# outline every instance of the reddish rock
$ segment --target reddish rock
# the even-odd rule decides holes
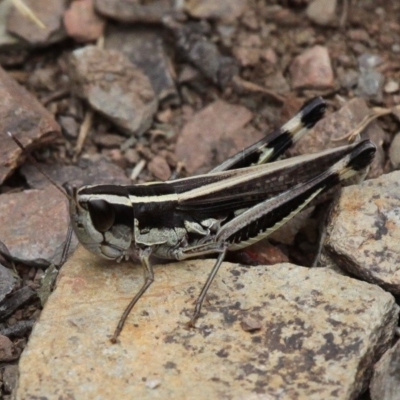
[[[297,57],[295,58],[290,67],[290,72],[292,80],[292,85],[293,89],[328,89],[334,87],[334,76],[328,51],[325,47],[317,45],[312,48],[305,51]]]
[[[0,361],[3,362],[14,360],[19,357],[19,355],[15,348],[13,343],[8,337],[1,335],[0,336]]]
[[[105,20],[94,12],[93,0],[78,0],[72,2],[69,9],[64,13],[64,24],[68,35],[79,42],[88,42],[96,40],[102,35],[105,27]]]
[[[158,179],[159,179],[163,181],[167,180],[171,175],[171,171],[169,166],[167,162],[163,157],[159,156],[155,156],[150,162],[148,166],[149,171]]]
[[[222,162],[227,158],[260,139],[263,135],[253,129],[249,128],[244,129],[245,125],[252,119],[252,113],[246,108],[242,106],[229,104],[221,100],[217,100],[193,116],[183,128],[177,141],[176,152],[177,158],[185,163],[185,167],[189,173],[200,173],[205,172]]]
[[[10,131],[15,134],[18,138],[29,150],[42,144],[54,140],[60,133],[60,128],[54,119],[52,114],[41,105],[39,101],[13,79],[0,67],[0,138],[1,142],[0,153],[0,183],[2,183],[22,161],[22,152],[15,142],[6,136],[6,132]]]

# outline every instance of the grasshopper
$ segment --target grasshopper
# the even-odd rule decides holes
[[[298,140],[323,117],[326,105],[323,99],[315,98],[305,104],[294,118],[256,143],[230,158],[207,174],[167,181],[124,186],[116,185],[94,185],[79,187],[65,186],[69,204],[71,225],[79,241],[87,250],[104,258],[118,262],[131,257],[136,252],[145,271],[143,285],[124,311],[111,339],[115,343],[131,310],[154,281],[154,274],[151,258],[182,260],[213,254],[217,254],[217,259],[196,301],[193,314],[188,325],[194,327],[207,292],[228,251],[241,250],[268,236],[312,203],[315,198],[345,180],[365,172],[372,161],[376,150],[375,144],[368,140],[310,155],[305,155],[277,161],[286,149]]]

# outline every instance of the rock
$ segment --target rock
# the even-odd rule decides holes
[[[348,141],[345,136],[357,127],[371,112],[363,99],[355,98],[346,103],[341,109],[333,113],[327,115],[324,119],[317,123],[313,130],[299,141],[290,152],[291,156],[300,154],[315,153],[330,148],[347,145]],[[385,161],[385,154],[382,147],[385,137],[385,133],[376,121],[373,121],[364,129],[361,135],[361,139],[371,139],[376,145],[378,150],[376,154],[369,173],[369,178],[380,176],[383,172],[383,168]],[[337,139],[344,138],[341,140]]]
[[[332,24],[336,19],[337,5],[337,0],[314,0],[308,4],[306,12],[307,17],[314,23],[318,25],[324,26],[328,26]]]
[[[396,171],[373,180],[366,181],[360,185],[344,188],[340,196],[335,202],[328,219],[326,236],[323,247],[325,252],[332,258],[341,269],[359,278],[378,285],[394,294],[400,294],[400,248],[399,244],[400,230],[400,172]]]
[[[105,133],[101,132],[103,133],[99,133],[93,138],[93,142],[97,145],[103,148],[119,148],[126,140],[127,139],[122,136],[117,134]]]
[[[221,20],[225,22],[234,22],[242,15],[246,8],[247,4],[247,0],[222,0],[218,1],[210,0],[190,0],[185,3],[185,11],[194,18],[203,19],[208,19]]]
[[[400,132],[394,136],[394,137],[390,146],[389,151],[389,158],[392,165],[395,169],[400,169]]]
[[[109,18],[123,22],[160,23],[162,19],[165,15],[169,15],[179,11],[179,9],[175,8],[175,2],[170,0],[155,0],[141,4],[135,0],[94,0],[95,8],[97,12]]]
[[[174,36],[175,40],[175,45],[180,55],[193,65],[206,77],[219,86],[226,87],[239,72],[237,63],[235,59],[231,57],[222,55],[217,47],[205,34],[202,23],[181,24],[168,17],[163,19],[164,26],[170,30]]]
[[[19,357],[19,353],[15,347],[12,341],[8,338],[6,336],[0,335],[0,362],[5,362],[14,360],[18,358]]]
[[[97,184],[123,184],[127,185],[131,183],[123,170],[106,159],[100,157],[98,160],[94,161],[82,158],[77,166],[71,166],[49,165],[39,164],[43,171],[59,184],[70,183],[78,186]],[[21,170],[22,175],[24,176],[31,188],[40,189],[48,188],[53,185],[39,171],[30,164],[25,164]]]
[[[235,47],[233,50],[233,55],[234,53],[235,57],[239,62],[241,66],[245,67],[252,66],[256,65],[259,61],[261,56],[261,50],[257,48],[245,47]]]
[[[244,249],[243,251],[249,259],[250,262],[254,262],[259,265],[271,265],[289,262],[288,256],[282,252],[279,248],[269,243],[267,239],[265,239],[250,246]]]
[[[384,89],[385,93],[390,94],[391,94],[395,93],[399,91],[399,83],[395,81],[391,80],[390,80],[385,84]]]
[[[24,2],[41,22],[44,26],[40,26],[31,19],[17,10],[15,6],[10,11],[7,22],[7,30],[11,33],[16,35],[34,46],[46,46],[62,40],[66,38],[66,33],[62,23],[62,18],[68,4],[68,0],[25,0]]]
[[[193,309],[193,303],[214,264],[214,260],[195,260],[155,267],[155,281],[128,318],[117,345],[110,345],[109,338],[123,310],[142,284],[143,271],[127,263],[116,266],[112,263],[98,259],[80,248],[62,269],[58,285],[45,307],[20,360],[20,376],[16,398],[24,398],[46,396],[49,400],[59,398],[59,393],[67,393],[74,398],[168,398],[172,392],[174,399],[185,399],[197,386],[203,389],[195,392],[197,399],[279,397],[283,393],[289,398],[325,399],[330,398],[354,398],[366,388],[374,360],[389,347],[397,321],[397,307],[393,297],[378,287],[318,268],[310,269],[287,264],[271,266],[247,267],[224,263],[211,288],[196,330],[188,331],[184,327]],[[245,332],[240,324],[249,317],[256,319],[262,327],[254,333]]]
[[[87,46],[73,52],[70,58],[69,69],[74,91],[81,97],[86,99],[92,108],[104,115],[117,125],[124,132],[130,135],[141,135],[151,126],[153,117],[157,110],[158,102],[149,80],[139,69],[134,67],[128,59],[120,52],[113,50],[105,50],[92,46]]]
[[[0,219],[1,233],[0,240],[5,243],[14,259],[29,265],[38,266],[47,266],[52,263],[58,264],[64,247],[69,221],[66,199],[55,187],[49,187],[44,190],[28,190],[16,193],[2,194],[0,198]]]
[[[18,379],[18,365],[6,365],[2,368],[4,368],[3,373],[3,383],[4,391],[7,393],[12,393],[16,386]]]
[[[12,290],[16,282],[16,278],[10,269],[0,264],[0,303]]]
[[[245,135],[243,131],[246,124],[252,119],[253,115],[247,108],[237,105],[231,105],[221,100],[217,100],[206,107],[191,118],[183,128],[178,138],[176,149],[177,158],[185,163],[185,167],[190,174],[197,173],[203,173],[211,169],[242,149],[252,144],[262,138],[262,134],[258,132],[248,130]]]
[[[386,352],[374,367],[374,371],[370,386],[370,390],[371,400],[397,400],[400,392],[400,377],[399,373],[400,357],[400,341],[398,341],[391,349]]]
[[[155,156],[149,163],[148,166],[148,170],[158,179],[165,181],[169,179],[171,175],[171,171],[169,166],[167,162],[163,157],[159,156]]]
[[[69,9],[65,12],[63,17],[64,23],[68,36],[79,42],[88,42],[97,40],[103,33],[105,27],[106,21],[94,11],[93,0],[82,0],[78,1],[73,1],[70,5]]]
[[[366,69],[362,69],[359,77],[357,87],[355,91],[356,95],[364,98],[373,100],[377,101],[381,101],[383,97],[382,92],[384,81],[384,76],[379,72],[374,70]]]
[[[16,49],[26,47],[23,41],[15,36],[7,32],[6,23],[7,25],[8,15],[13,3],[13,0],[4,0],[0,2],[0,51],[4,52],[4,51]]]
[[[14,133],[21,142],[25,146],[30,150],[54,139],[60,135],[60,129],[53,117],[53,115],[40,104],[37,99],[21,86],[13,79],[0,67],[0,102],[0,128],[1,136],[0,165],[0,184],[5,180],[22,161],[24,157],[21,150],[12,139],[6,136],[7,131]]]
[[[23,320],[21,321],[17,321],[15,324],[1,330],[0,334],[9,337],[23,337],[27,335],[31,331],[34,324],[34,320]]]
[[[59,118],[59,122],[63,130],[63,133],[68,137],[73,139],[77,139],[79,131],[79,125],[75,118],[70,116],[60,116]]]
[[[334,86],[334,76],[329,55],[327,48],[319,45],[317,45],[305,51],[294,59],[290,67],[290,73],[292,81],[292,85],[293,89],[320,89],[318,90],[327,89],[332,89]]]
[[[30,300],[36,297],[36,293],[28,286],[24,286],[24,287],[16,291],[9,297],[8,297],[1,302],[0,309],[0,321],[3,321],[10,316],[20,307]]]
[[[361,97],[379,102],[382,101],[383,94],[382,93],[384,81],[384,77],[382,73],[379,72],[373,69],[382,64],[383,60],[379,55],[365,53],[361,55],[358,59],[359,68],[360,72],[358,79],[357,87],[355,90],[355,94]]]
[[[157,96],[160,101],[167,101],[170,103],[178,104],[180,100],[175,84],[172,68],[171,67],[172,63],[166,52],[163,42],[163,34],[160,29],[140,27],[120,26],[108,28],[105,43],[106,48],[120,51],[138,68],[148,77]]]

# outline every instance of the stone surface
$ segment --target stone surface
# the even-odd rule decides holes
[[[87,42],[96,40],[103,34],[106,23],[105,19],[98,15],[94,10],[93,0],[81,0],[77,1],[73,1],[70,5],[69,9],[64,13],[63,21],[68,35],[78,42]]]
[[[176,149],[177,158],[185,163],[185,167],[189,173],[202,173],[206,172],[242,149],[252,144],[264,136],[259,132],[251,131],[244,132],[244,127],[252,118],[252,113],[246,108],[242,106],[229,104],[221,100],[217,100],[206,107],[191,118],[183,128],[178,138]]]
[[[148,169],[155,177],[156,178],[160,180],[165,181],[169,179],[171,175],[171,171],[169,166],[167,162],[163,157],[159,156],[155,156],[149,163],[148,165]]]
[[[320,268],[311,269],[285,264],[272,266],[246,267],[224,263],[210,290],[195,331],[187,331],[184,326],[193,309],[193,303],[214,262],[210,260],[194,260],[177,264],[155,266],[155,281],[128,319],[117,344],[112,346],[108,340],[123,310],[142,283],[142,269],[128,263],[117,266],[97,259],[80,248],[62,269],[57,288],[48,301],[20,361],[20,376],[16,398],[30,398],[44,396],[48,399],[59,399],[60,394],[73,398],[163,398],[186,399],[189,393],[196,393],[196,399],[281,398],[283,392],[287,398],[325,399],[330,398],[350,399],[357,396],[368,381],[373,361],[387,349],[397,323],[397,307],[392,296],[376,286],[345,277]],[[246,332],[241,326],[249,317],[258,321],[261,326],[254,334]]]
[[[104,50],[94,46],[87,46],[73,52],[70,57],[70,75],[74,90],[80,97],[85,98],[94,109],[107,117],[125,132],[130,135],[139,135],[143,133],[151,126],[153,117],[157,110],[158,102],[149,79],[121,53],[114,50]]]
[[[337,0],[314,0],[309,3],[306,12],[307,17],[314,23],[318,25],[325,26],[332,24],[336,18]]]
[[[37,46],[45,46],[62,40],[66,38],[66,33],[62,23],[62,16],[67,7],[68,0],[24,0],[24,2],[41,22],[44,26],[40,26],[31,19],[17,10],[15,6],[11,9],[7,22],[7,28],[9,32],[20,37],[32,45]]]
[[[301,54],[295,58],[290,66],[290,73],[292,81],[292,85],[293,89],[330,89],[334,87],[334,77],[329,54],[327,48],[319,45],[318,45],[306,50]]]
[[[147,2],[144,4],[135,0],[94,0],[96,11],[105,16],[122,22],[160,23],[164,16],[178,10],[175,6],[176,2],[172,0],[155,0]]]
[[[330,148],[346,145],[349,143],[346,135],[356,128],[371,112],[364,100],[359,98],[355,98],[346,103],[341,109],[333,113],[327,115],[324,119],[317,123],[311,132],[305,136],[289,151],[291,155],[314,153]],[[376,121],[372,121],[362,132],[361,139],[371,139],[377,147],[377,151],[368,176],[372,178],[379,176],[383,173],[383,168],[385,160],[385,154],[382,147],[385,137],[385,133]]]
[[[149,79],[156,94],[160,100],[168,100],[168,102],[179,103],[179,95],[174,80],[171,60],[167,55],[163,42],[163,31],[153,28],[122,26],[115,27],[111,26],[107,30],[105,42],[105,48],[118,50],[127,56],[131,62],[143,72]]]
[[[373,180],[366,181],[360,185],[344,188],[341,195],[334,204],[328,220],[326,237],[324,243],[324,249],[340,268],[364,280],[378,285],[395,294],[400,294],[400,172],[396,171]]]
[[[6,132],[10,131],[15,134],[25,147],[29,150],[42,144],[51,141],[60,134],[60,129],[53,117],[51,113],[42,106],[39,101],[13,79],[0,67],[0,110],[0,131],[1,135],[0,160],[0,183],[2,183],[22,161],[22,152],[13,140],[6,136]]]
[[[16,277],[10,269],[0,264],[0,303],[12,290],[16,282]]]
[[[163,18],[163,25],[171,31],[174,36],[175,42],[175,46],[181,57],[185,59],[198,69],[206,77],[216,84],[222,87],[226,86],[231,82],[233,77],[238,75],[239,72],[237,62],[234,58],[227,56],[221,54],[217,46],[206,34],[204,25],[200,23],[181,24],[169,17]]]
[[[6,26],[9,12],[12,6],[12,0],[4,0],[0,2],[0,50],[5,51],[17,48],[23,47],[23,41],[19,39],[15,36],[7,32]]]
[[[195,18],[202,19],[215,19],[222,20],[226,22],[235,22],[243,13],[246,8],[247,2],[246,0],[221,0],[217,1],[211,0],[190,0],[185,3],[185,11],[190,15]]]
[[[12,341],[8,338],[6,336],[0,335],[0,362],[4,362],[14,360],[19,357],[19,353],[16,349]]]
[[[94,184],[123,184],[127,185],[131,183],[123,170],[106,159],[100,157],[95,161],[83,159],[80,160],[78,166],[71,166],[49,165],[39,164],[43,171],[59,184],[69,183],[79,186]],[[21,172],[31,188],[40,189],[46,188],[52,185],[35,167],[28,163],[21,168]]]
[[[400,169],[400,132],[394,136],[389,149],[389,158],[392,165],[395,169]]]
[[[5,243],[14,259],[34,266],[47,266],[51,263],[58,263],[60,259],[66,237],[69,220],[66,199],[55,187],[50,187],[44,190],[29,190],[17,193],[4,194],[0,195],[0,240]]]
[[[399,398],[400,388],[400,340],[391,349],[386,352],[375,366],[370,386],[370,390],[371,400],[396,400]]]
[[[3,376],[3,383],[5,391],[5,392],[10,393],[15,389],[17,383],[18,377],[18,365],[7,365],[4,367]]]

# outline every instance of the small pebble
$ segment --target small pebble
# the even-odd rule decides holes
[[[390,94],[395,93],[399,91],[399,83],[392,80],[390,80],[385,84],[384,89],[385,93]]]

